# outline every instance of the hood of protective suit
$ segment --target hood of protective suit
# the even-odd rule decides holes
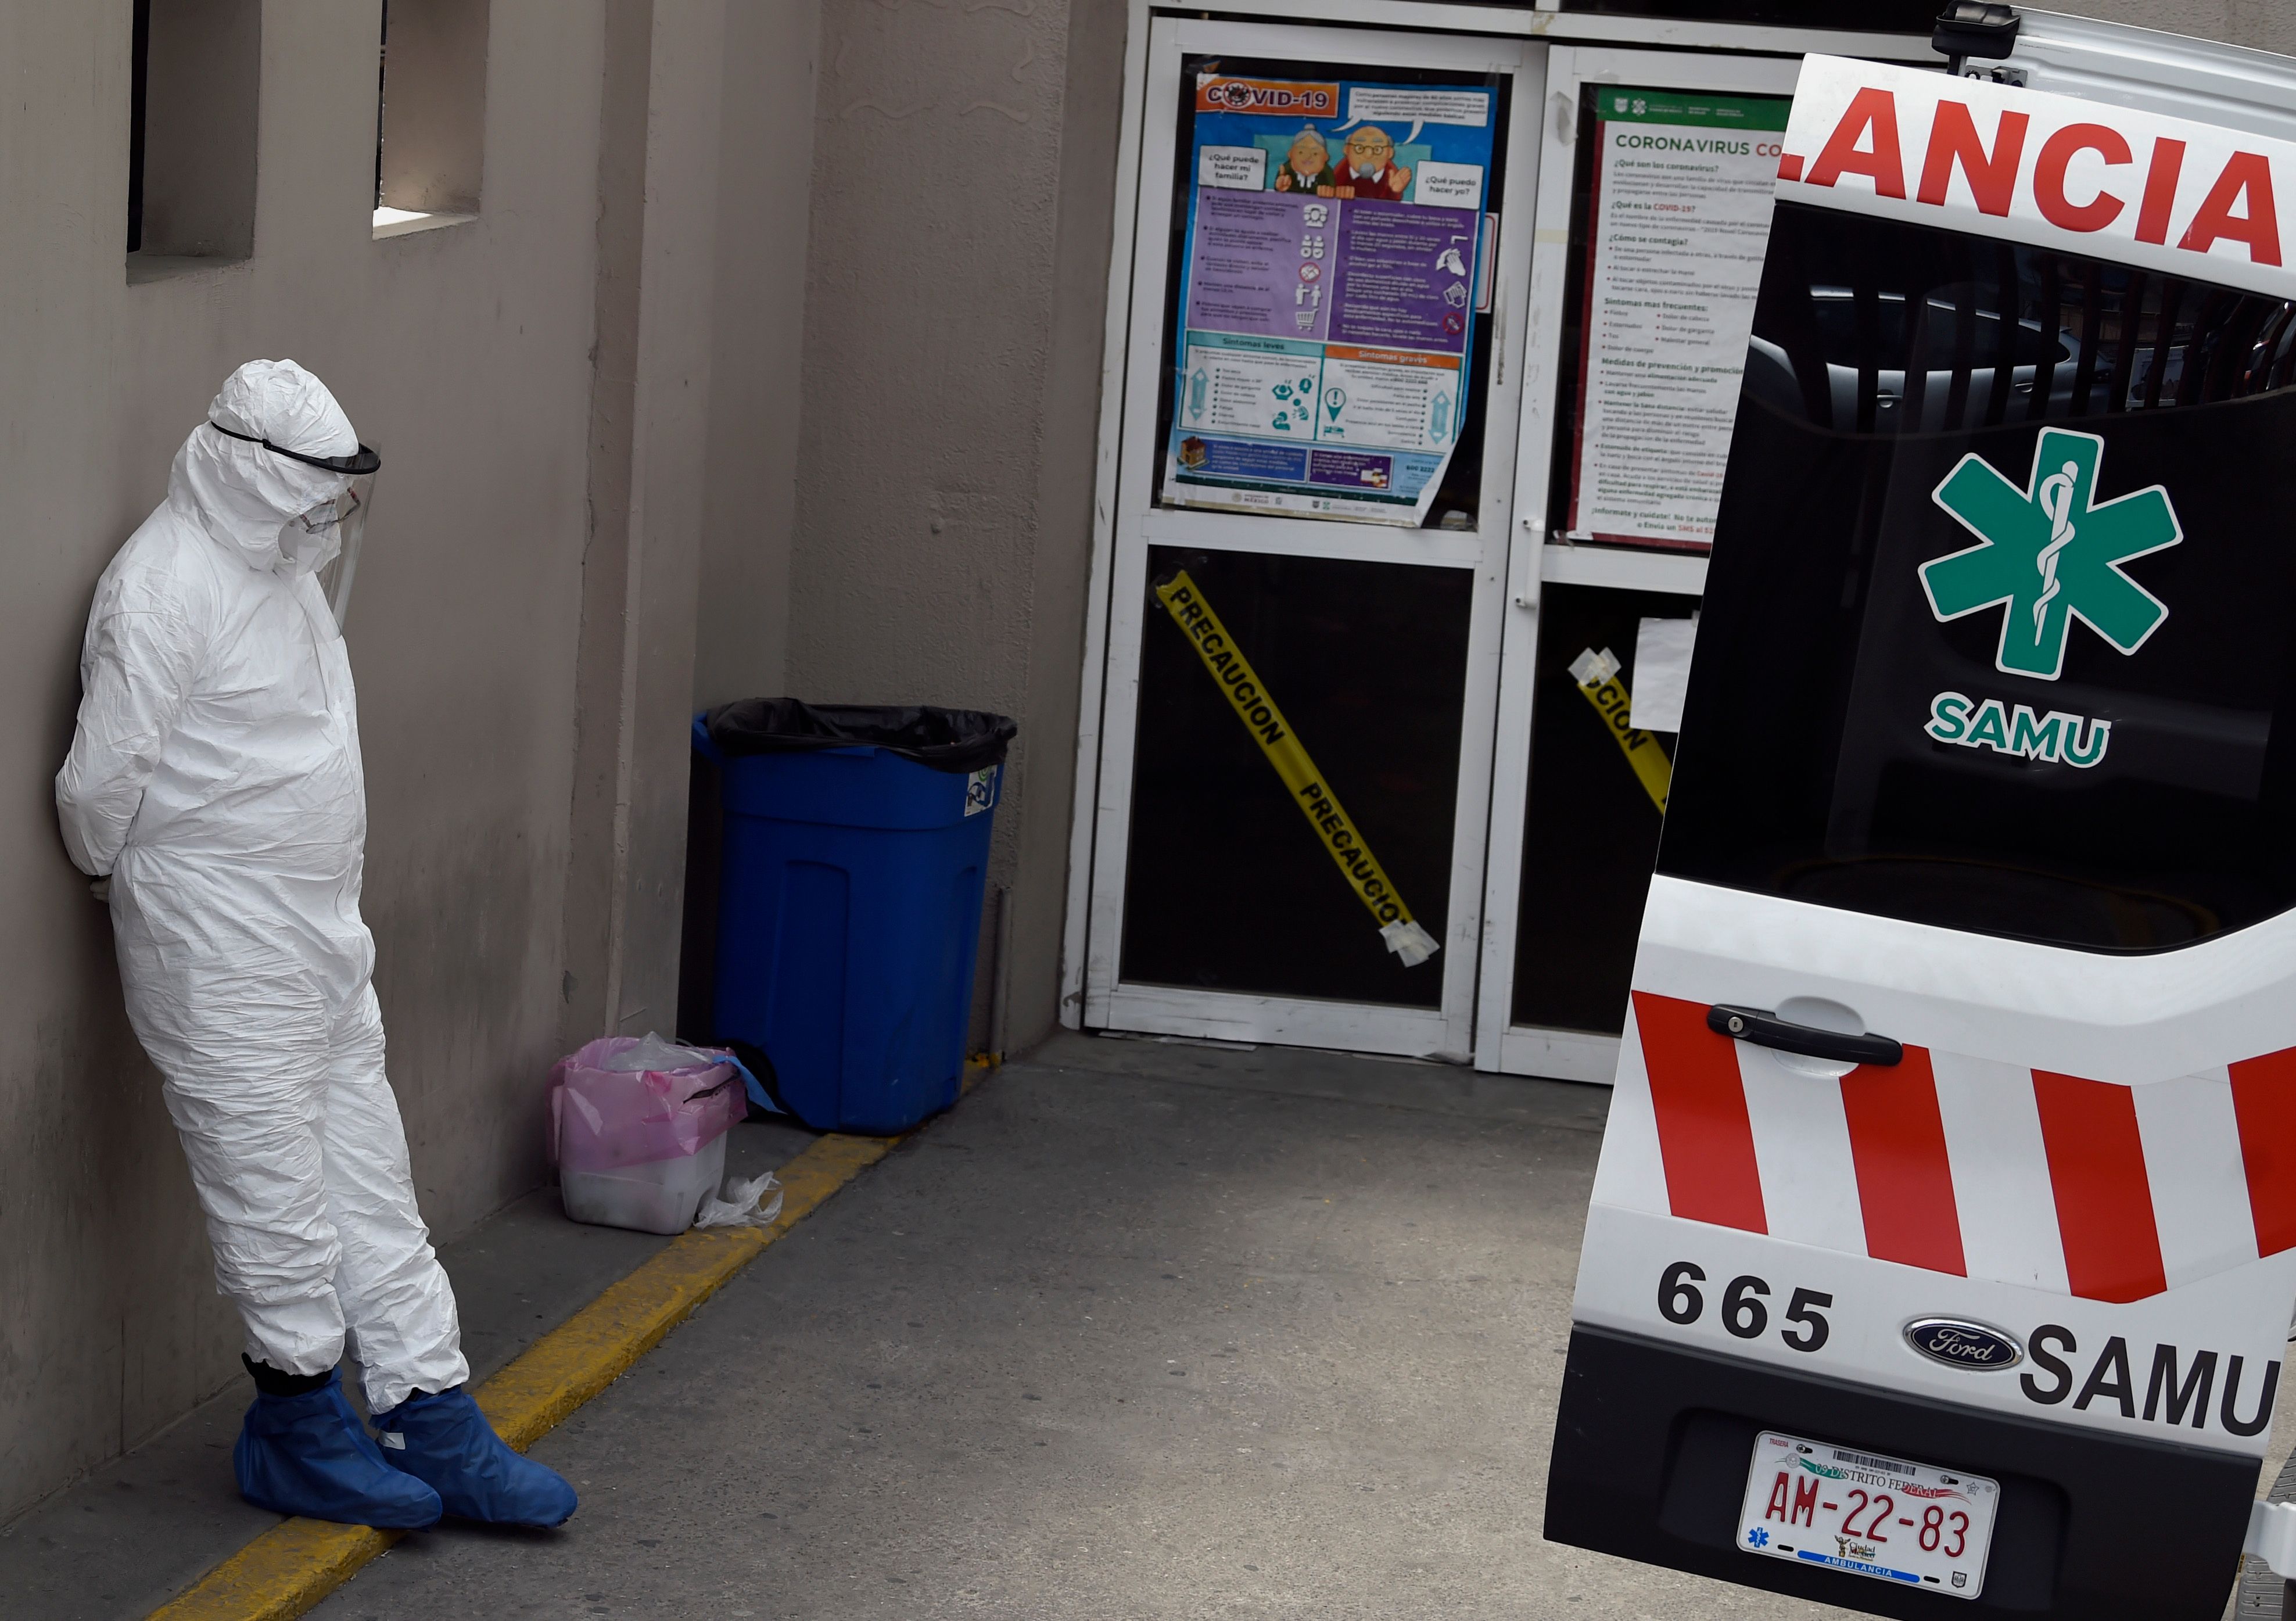
[[[337,543],[332,532],[315,536],[287,528],[293,520],[348,490],[349,479],[275,454],[260,445],[234,438],[203,425],[193,430],[173,461],[168,500],[251,569],[284,573],[312,572],[332,561]],[[320,456],[351,455],[358,449],[357,435],[325,384],[291,360],[255,360],[238,367],[209,407],[209,421],[299,453]]]

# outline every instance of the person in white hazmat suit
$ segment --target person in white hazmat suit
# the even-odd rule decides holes
[[[365,520],[359,484],[380,466],[322,381],[291,361],[252,361],[234,371],[173,461],[167,495],[102,574],[85,634],[77,732],[55,790],[69,855],[108,895],[127,1013],[157,1069],[205,1213],[219,1288],[241,1310],[256,1394],[234,1454],[242,1494],[275,1511],[398,1529],[427,1526],[445,1513],[487,1520],[555,1526],[577,1506],[567,1482],[502,1443],[467,1393],[455,1301],[417,1208],[404,1130],[386,1071],[371,937],[359,914],[366,814],[351,671],[338,624],[316,577]],[[361,1425],[343,1393],[338,1364],[348,1344],[359,1361],[376,1437]]]

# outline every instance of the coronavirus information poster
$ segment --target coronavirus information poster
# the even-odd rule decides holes
[[[1702,550],[1710,546],[1767,239],[1782,136],[1791,103],[1787,98],[1714,96],[1595,86],[1596,152],[1588,209],[1575,459],[1568,537]]]
[[[1423,521],[1461,430],[1483,267],[1496,108],[1494,90],[1343,79],[1238,78],[1207,70],[1196,76],[1192,180],[1171,352],[1177,377],[1162,497],[1168,503],[1415,526]]]

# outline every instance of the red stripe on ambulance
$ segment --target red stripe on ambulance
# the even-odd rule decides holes
[[[2132,1301],[2167,1290],[2167,1284],[2132,1089],[2045,1071],[2032,1072],[2070,1290],[2078,1297],[2116,1302]]]
[[[1733,1040],[1707,1029],[1704,1005],[1635,992],[1633,997],[1649,1069],[1649,1085],[1672,1213],[1689,1219],[1766,1234],[1767,1226],[1749,1115]]]
[[[1869,1256],[1876,1258],[1965,1276],[1964,1255],[1944,1129],[1927,1050],[1910,1046],[1896,1068],[1860,1066],[1840,1082]]]
[[[2230,1079],[2259,1255],[2267,1257],[2296,1247],[2296,1049],[2245,1060],[2230,1066]]]
[[[1611,1126],[1620,1176],[1610,1196],[1632,1207],[1921,1268],[2120,1304],[2142,1299],[2296,1247],[2296,1050],[2136,1088],[1909,1046],[1898,1067],[1860,1067],[1833,1083],[1780,1071],[1773,1056],[1708,1030],[1704,1003],[1636,991],[1631,1034],[1641,1062],[1621,1062]],[[1650,1164],[1651,1203],[1634,1197],[1625,1167]],[[1838,1087],[1841,1126],[1823,1126],[1833,1100],[1800,1088]],[[2154,1185],[2183,1190],[2168,1208],[2155,1208]],[[1637,1096],[1647,1076],[1647,1114]]]

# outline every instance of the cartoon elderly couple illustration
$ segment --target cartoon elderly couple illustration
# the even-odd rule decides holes
[[[1410,185],[1412,169],[1397,161],[1393,139],[1378,126],[1365,125],[1347,135],[1341,161],[1334,165],[1328,142],[1311,126],[1303,128],[1292,140],[1285,161],[1273,181],[1272,189],[1325,197],[1376,199],[1400,201]]]

